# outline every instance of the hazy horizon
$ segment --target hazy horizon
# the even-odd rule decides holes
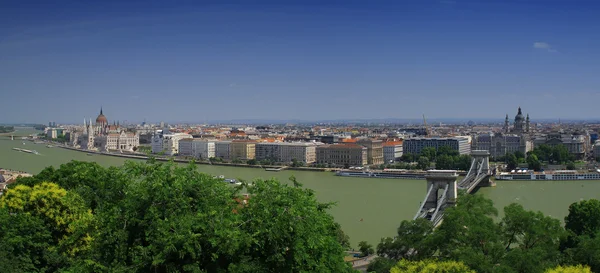
[[[50,121],[73,123],[96,117],[101,107],[109,120],[151,121],[278,120],[402,119],[406,116],[418,121],[423,113],[429,119],[503,119],[507,113],[512,121],[519,105],[533,120],[600,120],[596,103],[600,97],[600,52],[600,36],[592,34],[600,32],[599,3],[584,1],[487,1],[463,0],[383,1],[373,2],[349,0],[342,3],[330,1],[227,1],[177,1],[177,5],[162,1],[67,1],[57,2],[37,1],[7,1],[0,3],[0,90],[4,102],[0,109],[0,122],[30,122],[46,124]]]

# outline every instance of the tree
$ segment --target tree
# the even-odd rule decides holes
[[[436,160],[436,169],[440,170],[444,170],[453,169],[454,167],[455,166],[453,157],[449,155],[443,154],[441,155],[439,155]]]
[[[404,162],[412,162],[416,161],[414,155],[410,153],[405,153],[401,156],[400,160]]]
[[[332,204],[318,202],[313,191],[303,188],[294,179],[292,187],[273,180],[258,180],[244,190],[248,197],[241,196],[244,185],[234,188],[209,175],[199,173],[194,163],[182,168],[173,162],[161,163],[152,160],[147,163],[128,162],[121,167],[106,169],[90,163],[77,162],[63,165],[59,169],[48,168],[32,178],[20,179],[1,199],[4,205],[0,206],[0,253],[11,259],[0,258],[2,269],[24,268],[25,272],[65,270],[71,272],[351,272],[351,266],[344,261],[343,244],[347,244],[348,238],[327,212]],[[50,176],[71,189],[63,197],[39,179]],[[78,215],[89,215],[86,205],[93,206],[93,230],[89,233],[84,221],[74,217]],[[44,202],[33,202],[22,210],[41,211],[37,214],[21,213],[16,209],[34,196]],[[39,204],[65,204],[67,209],[57,209],[48,214],[42,213],[53,207]],[[77,191],[90,200],[65,202],[76,198]],[[27,196],[25,188],[36,188]],[[46,187],[40,194],[36,187]],[[92,240],[86,240],[86,234],[90,234]],[[61,238],[55,242],[48,238]]]
[[[21,185],[9,189],[0,201],[0,207],[2,211],[0,218],[0,225],[2,229],[0,240],[3,246],[17,262],[28,267],[33,264],[35,268],[53,271],[67,267],[74,262],[76,256],[89,250],[92,239],[90,235],[93,217],[90,211],[86,209],[83,200],[76,194],[65,190],[53,183],[44,182],[32,187]],[[28,232],[34,232],[29,234],[23,233],[24,230]],[[27,261],[32,261],[29,265]]]
[[[437,149],[437,154],[438,156],[443,155],[447,155],[453,157],[459,156],[460,155],[458,151],[454,149],[449,146],[442,146]]]
[[[388,273],[394,265],[396,265],[397,261],[395,260],[383,257],[376,257],[376,258],[372,260],[369,264],[367,268],[367,272],[373,273]]]
[[[512,170],[516,169],[518,165],[518,161],[515,155],[513,154],[508,154],[507,157],[507,166],[508,170]]]
[[[576,265],[578,266],[568,266],[562,267],[564,266],[558,266],[558,267],[546,270],[545,273],[591,273],[590,267],[581,265]]]
[[[527,159],[528,167],[530,169],[532,169],[536,171],[540,171],[541,169],[541,164],[538,158],[535,154],[531,154]]]
[[[411,221],[403,220],[397,230],[397,236],[393,237],[382,238],[377,247],[377,254],[380,256],[396,260],[405,259],[421,259],[429,257],[435,252],[435,242],[432,240],[433,226],[431,222],[423,218],[419,218]]]
[[[461,155],[456,159],[455,160],[455,168],[459,170],[468,171],[470,168],[472,161],[472,159],[470,155]]]
[[[426,147],[421,150],[420,157],[425,157],[429,159],[430,161],[434,161],[436,160],[437,152],[436,148],[432,147]]]
[[[461,262],[451,261],[444,261],[426,260],[416,261],[402,260],[391,269],[390,273],[475,273],[476,271],[472,270],[466,265]]]
[[[504,208],[505,215],[500,224],[500,228],[503,235],[503,240],[507,253],[504,259],[504,264],[512,268],[517,272],[543,272],[544,268],[556,266],[560,256],[559,245],[561,237],[564,235],[564,230],[561,226],[559,220],[545,216],[540,212],[525,211],[521,205],[513,203]]]
[[[368,256],[373,254],[374,253],[375,253],[373,246],[365,241],[358,242],[359,250],[361,252],[362,256]]]
[[[600,272],[600,232],[598,232],[593,236],[587,235],[583,235],[572,238],[575,242],[575,246],[569,248],[564,251],[568,259],[570,259],[570,263],[575,264],[584,264],[590,266],[593,272]]]
[[[477,271],[478,272],[491,272],[501,261],[506,250],[503,244],[500,229],[491,217],[497,215],[497,211],[494,207],[492,201],[480,195],[462,195],[457,199],[455,207],[446,208],[444,220],[439,227],[434,233],[434,240],[438,248],[439,256],[445,259],[458,260]]]
[[[575,170],[576,168],[575,164],[572,162],[568,162],[566,166],[566,169],[569,170]]]
[[[600,201],[596,199],[588,199],[590,200],[585,200],[571,204],[568,209],[569,213],[565,218],[565,228],[571,232],[578,236],[582,235],[595,236],[600,230]]]
[[[516,158],[520,161],[521,159],[525,159],[525,154],[523,152],[519,151],[515,151],[514,154]]]
[[[430,164],[430,162],[429,158],[422,156],[420,156],[418,160],[417,167],[418,168],[423,170],[427,170],[429,168]]]
[[[246,162],[248,165],[256,165],[257,163],[258,162],[254,159],[251,159]]]

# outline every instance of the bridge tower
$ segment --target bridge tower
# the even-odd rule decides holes
[[[452,170],[430,170],[425,176],[427,183],[427,194],[424,200],[421,204],[421,206],[415,218],[425,218],[433,222],[434,226],[437,226],[441,221],[444,209],[455,204],[457,196],[457,181],[458,175],[456,171]]]

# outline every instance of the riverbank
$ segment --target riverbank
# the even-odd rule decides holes
[[[286,170],[308,171],[321,172],[332,172],[340,170],[335,168],[326,168],[304,167],[279,166],[275,165],[254,165],[235,163],[216,162],[198,161],[194,161],[195,164],[208,165],[220,166],[233,167],[256,168],[263,169],[279,169],[279,171]],[[148,159],[153,158],[158,161],[173,161],[179,163],[190,163],[192,160],[184,159],[180,159],[173,157],[154,157],[146,155],[139,154],[121,153],[114,153],[93,151],[80,149],[53,142],[50,142],[57,147],[75,151],[82,152],[89,154],[94,154],[118,157],[125,158],[145,160],[150,160]]]

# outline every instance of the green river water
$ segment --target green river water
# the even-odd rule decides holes
[[[338,177],[332,173],[300,171],[267,172],[262,169],[198,165],[198,170],[214,175],[223,175],[229,178],[239,178],[250,180],[257,178],[276,178],[286,183],[293,174],[305,187],[315,190],[318,200],[326,202],[337,202],[331,213],[350,237],[353,247],[356,247],[358,242],[364,240],[376,245],[381,237],[393,236],[397,227],[402,220],[408,220],[413,218],[426,192],[426,180],[383,179]],[[492,199],[501,213],[503,207],[513,202],[521,203],[526,209],[541,211],[562,221],[566,215],[570,204],[583,199],[600,198],[600,181],[497,181],[497,187],[481,188],[477,194],[482,194]],[[24,146],[20,138],[13,141],[3,135],[0,139],[0,168],[20,170],[35,174],[50,165],[57,167],[72,160],[94,161],[104,166],[121,165],[127,159],[116,157],[97,155],[89,156],[85,153],[58,148],[48,148],[44,145],[26,141]],[[40,155],[29,154],[12,150],[13,147],[39,151]],[[14,135],[27,135],[36,132],[31,129],[20,128]]]

